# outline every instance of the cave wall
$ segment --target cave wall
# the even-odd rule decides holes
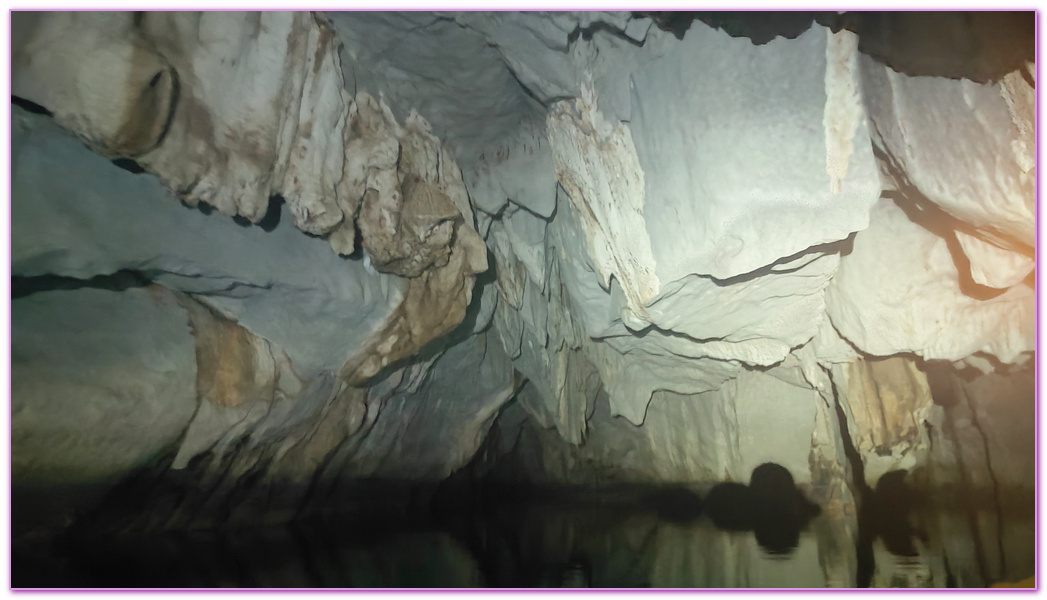
[[[1034,558],[1027,550],[1035,544],[1035,497],[1027,491],[1035,487],[1036,423],[1029,415],[1035,414],[1035,369],[1029,368],[984,374],[972,369],[958,372],[938,363],[927,368],[928,378],[935,402],[941,411],[930,430],[931,448],[926,477],[945,497],[939,501],[950,509],[939,512],[928,526],[941,533],[942,547],[935,550],[946,558],[963,586],[986,580],[1018,580],[1034,569]]]
[[[334,478],[382,476],[438,480],[467,462],[512,386],[512,372],[499,347],[487,353],[486,335],[464,339],[443,361],[440,347],[428,351],[428,359],[409,369],[387,369],[373,389],[348,387],[339,370],[375,337],[376,322],[388,321],[408,287],[402,279],[367,270],[362,262],[339,258],[323,240],[303,236],[284,218],[271,230],[234,223],[179,204],[152,178],[131,174],[90,151],[46,117],[15,107],[13,185],[15,198],[12,267],[16,280],[13,392],[17,408],[12,419],[17,488],[26,488],[15,504],[28,507],[53,484],[81,488],[40,506],[53,507],[36,524],[52,525],[74,511],[85,511],[136,469],[159,469],[177,484],[198,488],[174,514],[164,514],[159,525],[174,527],[196,522],[211,523],[218,507],[244,501],[244,478],[266,470],[268,476],[245,487],[260,493],[269,485],[293,490],[264,508],[278,519],[296,511],[321,471]],[[462,369],[485,374],[468,399],[450,391]],[[98,375],[57,379],[48,373],[65,368]],[[413,419],[412,444],[400,444],[405,424]],[[253,519],[261,508],[251,504],[243,513]]]
[[[184,310],[170,290],[155,285],[118,291],[91,289],[41,292],[31,297],[12,300],[12,386],[11,473],[19,518],[13,521],[13,535],[21,535],[36,528],[68,525],[61,520],[99,500],[111,486],[177,442],[196,410],[196,355]]]
[[[924,63],[909,64],[901,51],[916,32],[869,17],[806,24],[757,39],[745,22],[666,28],[661,18],[628,13],[16,13],[12,93],[51,111],[53,118],[12,108],[12,274],[27,291],[15,300],[13,354],[25,358],[14,372],[14,440],[48,439],[51,424],[33,413],[35,390],[54,357],[29,350],[38,338],[59,347],[86,333],[51,322],[48,309],[105,329],[108,317],[89,318],[91,296],[164,313],[120,343],[132,343],[156,326],[155,351],[180,351],[179,396],[134,392],[142,411],[170,397],[161,432],[134,447],[111,476],[150,464],[149,485],[193,489],[158,525],[177,527],[226,512],[248,521],[263,513],[284,517],[356,494],[345,482],[367,477],[436,481],[464,466],[483,448],[482,471],[544,483],[746,481],[754,466],[771,459],[789,468],[796,480],[853,518],[851,443],[868,487],[890,470],[930,469],[942,486],[964,473],[1029,488],[1028,402],[992,412],[986,384],[963,384],[991,452],[971,456],[967,418],[940,406],[920,365],[938,360],[1016,385],[1011,369],[1027,364],[1034,349],[1035,69],[1025,54],[949,59],[949,44],[985,35],[973,21],[946,20]],[[152,381],[157,365],[131,363],[126,378]],[[33,481],[34,449],[21,460],[16,483]],[[118,271],[149,287],[109,291]],[[84,379],[44,404],[57,413]],[[82,436],[135,441],[80,423]],[[147,174],[133,175],[108,162],[131,158]],[[84,352],[85,360],[120,361],[117,354]]]

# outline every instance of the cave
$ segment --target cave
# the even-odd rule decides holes
[[[1036,551],[1036,12],[12,12],[11,54],[10,546],[12,588],[685,588],[1034,587]]]

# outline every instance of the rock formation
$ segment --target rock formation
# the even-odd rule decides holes
[[[1021,513],[1034,482],[1032,361],[1035,348],[1035,70],[1028,26],[1018,13],[991,14],[984,20],[871,13],[766,15],[569,12],[426,13],[39,13],[15,12],[12,53],[12,416],[13,490],[25,531],[53,531],[85,513],[110,530],[178,529],[287,519],[354,503],[366,478],[433,486],[453,474],[514,484],[675,483],[705,490],[725,480],[741,483],[763,462],[781,464],[829,516],[857,526],[857,506],[885,473],[907,471],[922,490],[980,493],[997,513]],[[967,586],[1029,576],[1031,539],[1002,521],[971,532],[979,559],[962,565],[957,540],[935,550]],[[821,561],[827,585],[854,585],[853,556]],[[77,488],[60,502],[35,503],[58,486]]]

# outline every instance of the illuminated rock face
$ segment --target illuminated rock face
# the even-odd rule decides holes
[[[436,480],[469,463],[495,421],[503,444],[490,440],[483,469],[532,481],[592,483],[613,479],[702,483],[745,479],[756,464],[779,461],[801,485],[820,486],[829,502],[850,503],[848,444],[854,448],[869,487],[885,472],[945,464],[933,431],[951,418],[932,396],[924,371],[937,360],[990,373],[1026,364],[1034,348],[1034,69],[1009,55],[979,57],[974,69],[939,46],[922,46],[924,61],[906,62],[907,29],[885,21],[817,23],[779,35],[740,37],[734,23],[717,29],[697,21],[680,30],[628,13],[16,13],[12,93],[51,110],[55,121],[14,108],[12,271],[18,277],[60,276],[86,279],[127,269],[178,298],[169,313],[184,321],[196,359],[184,371],[197,408],[172,454],[173,468],[228,492],[219,503],[236,504],[237,482],[251,474],[273,504],[243,510],[300,508],[307,487],[372,476]],[[22,306],[77,299],[49,290],[17,299]],[[132,177],[101,158],[132,158],[150,174]],[[211,506],[199,497],[174,520],[183,525]],[[990,434],[1003,447],[1016,412]],[[950,20],[950,36],[983,39]],[[23,310],[17,326],[31,332],[39,323]],[[157,447],[145,443],[131,454],[156,458]],[[15,431],[33,431],[38,422],[15,419]],[[157,348],[176,342],[157,333]]]
[[[385,332],[358,351],[348,375],[359,384],[389,364],[408,357],[460,321],[469,302],[475,275],[486,270],[486,249],[472,227],[472,213],[457,165],[417,114],[408,115],[402,127],[387,109],[363,92],[355,99],[344,89],[335,35],[329,23],[317,14],[271,13],[29,13],[22,18],[15,94],[50,108],[57,122],[75,131],[93,148],[106,155],[134,158],[190,207],[204,202],[228,216],[242,216],[257,224],[271,211],[271,197],[282,196],[295,226],[307,233],[325,236],[336,252],[349,256],[355,252],[355,228],[362,230],[361,246],[376,270],[414,279],[399,310],[388,321]],[[421,299],[437,298],[448,318],[433,318],[413,305]]]

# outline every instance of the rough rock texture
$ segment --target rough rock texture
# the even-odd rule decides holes
[[[861,457],[864,468],[864,483],[872,488],[884,473],[896,470],[911,470],[915,467],[926,465],[930,445],[928,423],[939,418],[925,376],[912,359],[904,357],[894,357],[880,360],[860,360],[836,367],[835,380],[839,382],[840,396],[839,401],[847,420],[847,428],[851,433],[851,441]]]
[[[861,351],[878,357],[911,352],[924,358],[957,361],[973,355],[985,355],[1007,363],[1022,362],[1035,346],[1035,292],[1030,286],[1020,283],[999,294],[987,297],[965,293],[962,276],[948,241],[911,220],[894,201],[884,198],[872,210],[872,224],[856,238],[851,252],[841,259],[841,264],[826,294],[827,313],[838,332]]]
[[[191,369],[181,382],[190,398],[203,400],[191,424],[192,408],[179,424],[177,435],[189,426],[170,466],[183,471],[197,455],[222,451],[249,433],[262,445],[278,440],[294,446],[295,434],[307,437],[319,428],[314,444],[298,452],[281,451],[276,462],[287,466],[272,470],[277,481],[308,483],[324,455],[363,425],[365,415],[376,419],[382,399],[373,400],[367,414],[367,391],[350,388],[336,393],[334,373],[371,340],[380,339],[373,328],[385,318],[406,327],[419,321],[387,315],[403,313],[409,307],[430,321],[436,317],[446,332],[465,316],[461,298],[470,293],[453,272],[443,276],[459,287],[459,295],[424,297],[436,288],[368,272],[361,262],[341,259],[322,241],[303,236],[285,223],[271,231],[243,226],[172,203],[153,179],[131,175],[90,153],[42,117],[15,108],[14,216],[19,225],[12,240],[13,274],[35,280],[47,273],[61,274],[73,285],[94,285],[90,277],[131,268],[157,282],[185,294],[175,305],[185,331]],[[388,445],[374,445],[374,457],[365,450],[348,456],[408,470],[424,456],[430,466],[421,469],[435,479],[464,464],[479,443],[493,408],[483,408],[478,421],[460,420],[461,410],[441,412],[450,429],[421,430],[419,436],[438,436],[430,446],[407,447],[396,459]],[[509,376],[505,366],[491,370],[490,388],[478,387],[477,403],[496,407],[507,398],[493,391]],[[169,521],[172,526],[215,516],[190,500],[191,509]],[[384,427],[396,431],[402,401],[387,412]],[[15,429],[29,436],[40,436],[36,422],[15,422]],[[244,498],[229,499],[216,492],[207,506],[238,505]],[[457,312],[428,313],[437,301],[457,306]],[[232,488],[244,471],[216,478]],[[143,451],[125,457],[138,461],[120,472],[141,464],[150,453]],[[269,464],[256,456],[243,462],[249,466]],[[419,327],[416,339],[425,339],[432,332]],[[408,297],[418,294],[413,302],[401,301],[404,286]],[[328,402],[338,406],[328,419]],[[423,378],[428,372],[425,366],[414,373]],[[48,368],[39,358],[33,369]],[[23,479],[28,484],[34,477],[29,470]],[[162,344],[165,337],[158,334],[152,342]],[[297,474],[287,480],[281,469]],[[361,467],[354,474],[370,474]]]
[[[183,302],[189,313],[196,347],[197,367],[196,389],[200,400],[220,407],[235,407],[256,399],[273,397],[277,383],[277,365],[266,341],[252,334],[241,326],[216,316],[203,306],[190,300]]]
[[[985,517],[1005,506],[1000,482],[1028,491],[1031,394],[1018,373],[1034,352],[1035,189],[1034,92],[1031,39],[1021,17],[944,15],[933,35],[921,35],[930,16],[825,15],[782,19],[591,12],[407,13],[88,13],[16,14],[12,93],[52,110],[55,120],[104,156],[132,157],[151,174],[136,178],[111,166],[40,116],[14,109],[12,274],[90,278],[123,270],[179,293],[195,338],[197,411],[172,462],[155,472],[158,507],[170,486],[202,490],[163,514],[163,526],[185,526],[224,513],[245,521],[260,513],[283,516],[364,494],[350,482],[363,477],[440,480],[482,448],[476,471],[543,482],[672,481],[698,486],[747,478],[754,465],[773,459],[819,494],[828,514],[854,520],[857,501],[888,474],[904,468],[921,485],[995,489],[994,510],[964,513],[973,530],[930,550],[928,570],[912,577],[944,585],[945,565],[966,584],[1027,575],[1020,527]],[[963,403],[947,406],[925,371],[930,362],[963,374]],[[820,560],[825,582],[847,582],[852,563]],[[259,228],[181,206],[164,196],[163,185],[188,204],[246,218]],[[1018,400],[994,411],[991,392],[1011,389]],[[1013,33],[998,51],[984,48],[1001,30]]]
[[[393,378],[399,381],[385,400],[382,410],[358,453],[371,460],[355,460],[346,466],[344,476],[433,481],[442,480],[469,461],[481,444],[498,411],[515,390],[510,362],[491,333],[466,339],[420,369]],[[471,385],[463,386],[463,374],[467,374]],[[394,381],[384,381],[379,387],[391,387]]]
[[[653,65],[632,77],[633,121],[640,155],[649,181],[645,208],[662,279],[673,280],[694,272],[722,280],[748,273],[817,245],[840,240],[868,225],[868,209],[881,190],[870,146],[860,143],[867,135],[859,95],[854,44],[836,39],[852,35],[813,28],[795,40],[777,40],[758,48],[745,39],[732,39],[720,31],[696,27]],[[644,94],[645,89],[678,89],[678,94]],[[685,77],[698,59],[707,67]],[[766,151],[788,143],[790,152]],[[692,121],[697,127],[679,127]]]
[[[708,357],[769,367],[784,358],[791,348],[810,340],[821,322],[822,293],[837,264],[832,249],[815,248],[809,255],[789,256],[829,241],[842,240],[867,222],[866,208],[880,189],[870,151],[860,146],[851,175],[844,197],[856,199],[842,214],[833,233],[815,235],[780,252],[768,252],[765,246],[743,245],[764,255],[745,257],[746,266],[729,272],[718,269],[687,241],[695,237],[723,249],[718,233],[685,232],[680,228],[688,223],[745,228],[764,222],[725,213],[722,218],[679,211],[732,210],[745,206],[731,196],[738,191],[729,178],[713,189],[717,161],[734,156],[714,148],[693,156],[689,135],[702,135],[703,149],[719,136],[725,144],[736,144],[741,127],[753,127],[753,134],[773,125],[721,118],[709,111],[730,109],[730,94],[681,107],[658,104],[643,111],[644,102],[667,102],[727,86],[734,95],[767,96],[766,92],[744,89],[751,81],[703,70],[698,76],[716,80],[660,95],[644,95],[644,89],[672,89],[691,84],[678,66],[714,52],[727,61],[734,43],[745,53],[747,43],[708,29],[696,32],[693,42],[676,46],[652,32],[641,50],[607,36],[575,41],[570,56],[582,71],[592,68],[594,85],[579,91],[580,100],[552,105],[546,125],[563,189],[545,246],[560,236],[559,269],[542,267],[540,237],[519,235],[522,211],[507,210],[490,227],[501,290],[508,294],[504,299],[521,314],[522,324],[510,326],[513,340],[521,329],[539,341],[549,356],[520,359],[520,369],[532,379],[540,379],[526,363],[557,364],[561,345],[555,338],[546,344],[543,324],[532,316],[560,311],[539,309],[517,274],[522,266],[546,297],[555,297],[557,271],[570,300],[572,316],[597,343],[585,344],[584,355],[598,370],[610,395],[612,411],[640,424],[648,402],[657,388],[689,394],[715,389],[740,370],[735,362],[706,361],[700,370],[683,366]],[[827,50],[828,33],[822,32],[793,50],[815,65],[810,71],[820,88],[852,89],[831,99],[827,122],[825,96],[808,112],[792,117],[799,131],[824,131],[816,145],[849,141],[861,123],[854,69],[844,68],[825,75],[825,54],[836,52],[833,64],[854,62],[853,50]],[[624,110],[604,79],[620,79],[630,92]],[[815,163],[826,178],[825,195],[832,197],[825,149]],[[613,113],[632,112],[628,126],[612,124],[602,111]],[[675,180],[684,173],[707,172],[712,176],[690,184]],[[571,139],[574,132],[593,131],[591,148]],[[537,15],[512,15],[525,28],[538,26]],[[679,128],[680,121],[708,124],[708,133]],[[611,72],[606,56],[618,56],[626,72]],[[735,311],[757,303],[765,309],[760,316]],[[756,232],[732,235],[784,240],[785,227],[778,237]],[[609,171],[622,178],[610,187],[599,178]],[[812,190],[796,188],[796,197],[810,203]],[[693,269],[672,266],[693,255]],[[706,111],[700,115],[676,114],[680,109]],[[772,57],[764,69],[781,73]],[[758,269],[763,269],[735,280],[719,280]],[[805,172],[797,166],[783,165],[781,171]],[[600,195],[619,194],[621,200],[602,200]],[[568,346],[583,346],[575,334]],[[564,403],[544,396],[548,406]],[[772,127],[788,128],[779,118]],[[836,123],[837,114],[851,125]],[[497,317],[506,324],[515,316]],[[747,65],[756,59],[738,58]]]
[[[233,407],[203,403],[190,422],[173,463],[149,474],[148,481],[130,492],[138,508],[131,512],[120,500],[105,504],[93,517],[93,525],[105,530],[124,531],[214,527],[227,524],[278,523],[296,516],[307,516],[326,511],[351,512],[370,487],[361,491],[354,482],[373,479],[433,486],[469,461],[484,439],[498,411],[514,390],[508,360],[486,335],[469,338],[421,364],[397,370],[369,389],[348,387],[330,373],[314,379],[295,396],[280,394]],[[460,388],[461,372],[475,372],[481,379],[466,392]]]
[[[791,471],[798,484],[812,484],[811,452],[818,410],[816,404],[824,401],[816,391],[788,384],[772,376],[757,372],[747,372],[716,391],[693,395],[658,392],[652,400],[642,428],[608,414],[606,394],[597,395],[584,446],[553,445],[554,432],[532,431],[545,439],[543,448],[517,448],[521,452],[534,452],[538,463],[530,465],[533,477],[555,482],[596,483],[603,481],[705,482],[731,480],[746,483],[753,468],[765,462],[777,462]],[[511,468],[507,475],[519,476],[526,474]],[[686,431],[678,426],[681,422],[692,424]],[[503,431],[503,435],[515,437],[516,433]]]
[[[298,226],[313,233],[327,232],[344,220],[333,195],[340,178],[344,147],[341,136],[346,113],[330,31],[308,13],[30,13],[18,17],[26,27],[15,61],[18,83],[13,92],[50,108],[60,123],[79,132],[89,144],[117,155],[138,157],[193,206],[203,200],[228,215],[242,214],[253,221],[261,220],[268,208],[270,195],[281,194],[289,199]],[[128,146],[125,135],[146,137],[150,143]],[[110,111],[111,100],[127,109]],[[156,94],[163,102],[145,101]],[[181,160],[187,152],[198,160]]]
[[[25,29],[15,50],[16,94],[50,108],[58,122],[76,131],[93,147],[111,155],[133,156],[191,207],[203,201],[229,216],[242,215],[257,224],[272,210],[270,197],[284,197],[296,227],[310,234],[326,234],[337,253],[353,254],[356,226],[364,233],[361,243],[377,269],[409,277],[443,271],[413,285],[424,288],[413,295],[444,297],[452,316],[464,316],[475,274],[486,270],[486,250],[472,229],[472,215],[456,163],[429,132],[425,121],[412,112],[402,129],[391,114],[363,92],[355,100],[344,88],[333,29],[319,14],[305,13],[26,13],[18,22]],[[382,366],[413,354],[459,321],[431,323],[408,305],[388,325],[406,335],[391,354],[376,337],[356,355],[365,365],[356,382],[376,374]],[[106,69],[129,75],[115,82],[93,74]],[[110,110],[110,96],[129,107],[122,111]],[[142,90],[142,71],[158,69]],[[460,259],[449,263],[448,256],[456,250]]]
[[[323,241],[306,237],[283,220],[272,230],[239,226],[229,220],[187,208],[170,199],[154,178],[125,173],[87,150],[45,118],[16,108],[13,122],[12,205],[12,274],[22,276],[53,274],[84,279],[133,268],[170,289],[186,292],[264,339],[285,349],[301,377],[340,367],[400,302],[408,281],[369,273],[361,263],[338,258]]]

